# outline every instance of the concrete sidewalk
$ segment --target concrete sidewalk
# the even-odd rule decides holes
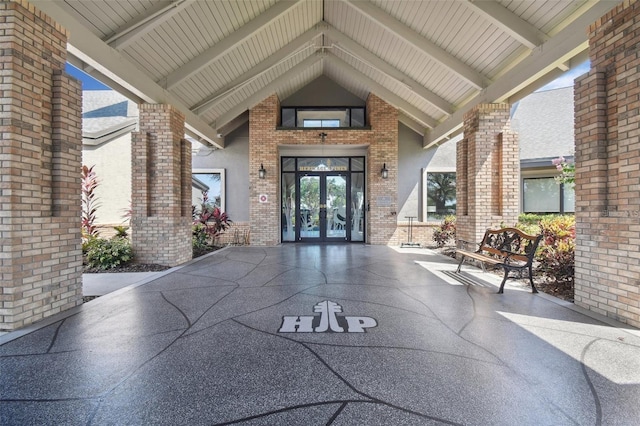
[[[457,267],[453,261],[425,250],[358,245],[288,245],[276,247],[231,247],[145,282],[138,282],[85,304],[80,308],[20,334],[13,333],[0,337],[0,425],[44,424],[114,424],[387,425],[484,424],[507,425],[636,425],[640,414],[640,341],[638,330],[612,326],[523,288],[509,285],[501,296],[493,284],[465,271],[463,283],[450,273]]]
[[[152,279],[154,277],[162,275],[162,272],[135,272],[133,273],[86,273],[82,275],[83,283],[83,296],[102,296],[128,286]]]

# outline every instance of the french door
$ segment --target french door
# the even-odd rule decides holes
[[[351,168],[362,168],[365,160],[361,158],[352,159],[347,158],[293,159],[295,164],[301,165],[295,170],[282,172],[282,241],[301,242],[333,242],[364,241],[364,170],[352,173]],[[315,170],[305,170],[305,160],[342,168],[340,171],[326,170],[329,166],[319,167],[314,166]],[[339,167],[335,164],[345,164]],[[345,163],[338,163],[341,159]]]
[[[347,234],[349,230],[347,225],[350,221],[350,214],[345,207],[349,204],[348,180],[346,175],[322,173],[323,174],[305,174],[299,176],[299,187],[297,204],[299,213],[298,230],[299,235],[298,241],[316,242],[333,241],[344,241],[348,240]]]

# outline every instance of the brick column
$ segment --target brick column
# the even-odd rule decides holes
[[[132,241],[136,261],[140,263],[153,263],[174,266],[192,259],[191,176],[191,151],[190,143],[184,139],[184,115],[170,105],[156,104],[142,104],[139,111],[140,131],[132,134],[132,204],[133,208],[132,227]]]
[[[398,141],[398,114],[396,109],[374,94],[370,94],[367,99],[367,110],[369,123],[373,132],[373,137],[369,147],[367,191],[367,198],[370,202],[370,210],[367,214],[367,241],[371,244],[384,245],[390,242],[397,227],[397,215]],[[385,163],[389,171],[387,180],[381,177],[381,169]]]
[[[13,330],[73,307],[82,303],[82,260],[80,226],[81,112],[81,84],[65,74],[67,31],[25,1],[0,1],[0,45],[4,49],[0,58],[0,90],[2,94],[2,119],[0,123],[0,275],[1,279],[0,308],[0,330]]]
[[[519,152],[517,135],[510,130],[510,104],[480,104],[467,113],[464,118],[464,136],[457,146],[457,176],[456,180],[457,214],[457,238],[478,243],[482,238],[486,229],[498,227],[502,224],[513,225],[517,222],[519,210],[519,189],[520,185],[519,164]]]
[[[640,42],[640,2],[625,1],[589,27],[591,71],[575,81],[576,208],[575,304],[640,328],[640,192],[640,122],[638,92],[640,54],[637,47]]]

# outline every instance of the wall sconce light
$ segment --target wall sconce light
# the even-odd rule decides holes
[[[383,167],[381,170],[381,176],[383,179],[387,179],[388,177],[389,172],[387,168],[386,167],[386,162],[385,164],[384,162]]]
[[[266,169],[264,169],[262,162],[259,171],[259,178],[261,179],[265,179],[266,175]]]

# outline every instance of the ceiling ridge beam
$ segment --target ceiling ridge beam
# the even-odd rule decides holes
[[[163,78],[158,80],[158,84],[170,90],[185,80],[196,74],[217,60],[222,56],[283,15],[304,0],[297,0],[293,1],[280,1],[270,8],[263,12],[236,31],[207,49]]]
[[[425,54],[476,89],[482,89],[491,83],[486,77],[468,65],[417,32],[370,3],[365,1],[358,1],[342,0],[354,9],[364,15],[368,17],[412,46]]]
[[[281,86],[287,83],[292,79],[324,58],[325,54],[321,53],[317,53],[310,56],[291,68],[262,88],[247,98],[239,102],[229,110],[219,116],[212,125],[219,129],[223,127],[245,111],[252,108],[277,90]]]
[[[237,88],[242,87],[257,76],[266,71],[297,52],[311,42],[322,33],[321,29],[317,27],[309,30],[264,60],[218,90],[190,108],[196,114],[200,115],[213,108],[223,99],[233,93]]]
[[[426,127],[435,128],[439,122],[417,107],[406,101],[390,90],[366,76],[342,60],[332,53],[327,53],[327,60],[337,67],[343,72],[356,78],[367,86],[369,90],[393,106],[401,110],[406,114]]]
[[[485,19],[516,40],[528,48],[533,49],[543,43],[548,37],[538,29],[529,23],[495,1],[480,0],[467,0],[465,3],[470,10],[480,15]]]
[[[532,51],[530,55],[507,72],[498,80],[477,95],[425,136],[423,147],[427,148],[437,143],[462,127],[464,114],[477,105],[483,103],[501,102],[541,78],[561,64],[579,55],[588,48],[587,29],[591,24],[603,16],[611,10],[611,3],[606,1],[599,1],[579,17],[543,44]]]
[[[158,7],[150,13],[120,27],[112,36],[104,41],[116,50],[123,50],[132,43],[171,18],[183,10],[197,0],[176,0],[167,5]]]
[[[447,101],[426,88],[421,84],[374,54],[332,26],[329,25],[325,31],[325,34],[345,48],[352,54],[357,57],[362,61],[369,64],[373,67],[386,74],[392,78],[407,86],[414,92],[440,111],[447,115],[451,115],[454,111],[454,106]]]

